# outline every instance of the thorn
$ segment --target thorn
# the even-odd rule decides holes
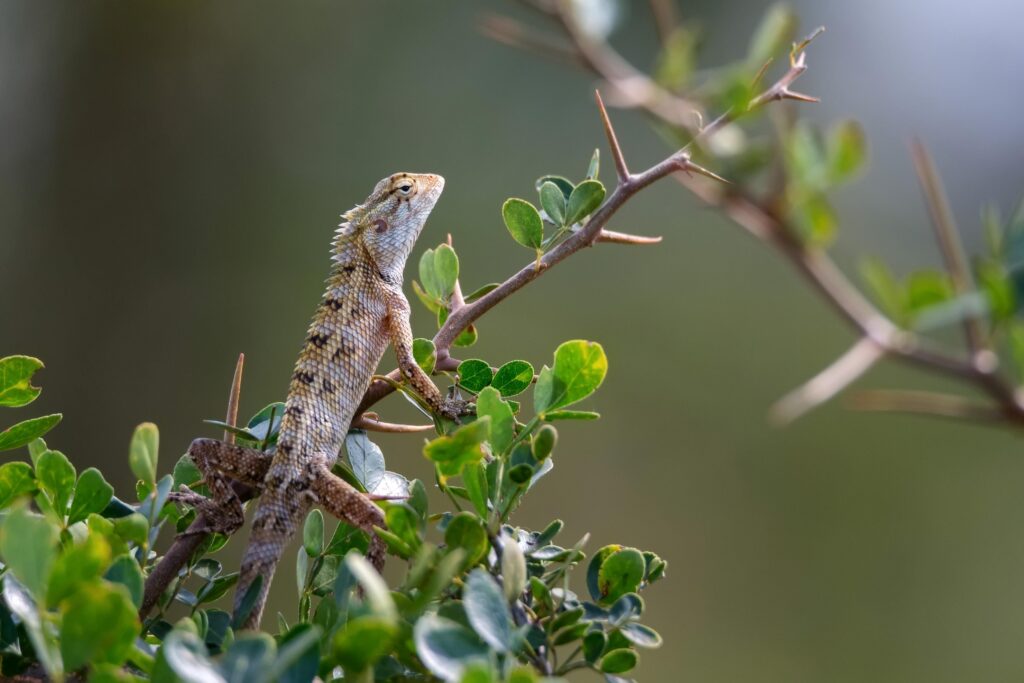
[[[699,165],[693,162],[689,158],[685,158],[682,169],[688,173],[692,171],[698,174],[728,185],[730,181]]]
[[[630,173],[613,127],[611,123],[599,90],[595,90],[595,97],[613,159],[615,164],[617,176],[620,182],[628,181]]]
[[[781,99],[789,99],[812,103],[816,103],[820,102],[820,98],[797,92],[786,89],[782,91]]]
[[[602,229],[597,235],[596,242],[630,245],[650,245],[659,243],[664,239],[660,236],[642,236]]]
[[[236,426],[239,406],[241,386],[245,359],[244,353],[240,353],[237,360],[231,385],[225,420],[225,422],[233,427]],[[224,441],[229,444],[235,444],[235,434],[225,429],[224,436]]]

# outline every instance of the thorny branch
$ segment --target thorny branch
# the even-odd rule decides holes
[[[882,358],[889,357],[953,378],[982,391],[995,405],[964,404],[960,396],[914,393],[910,402],[904,392],[866,402],[876,410],[880,405],[940,416],[974,418],[986,409],[1002,422],[1024,425],[1024,398],[1013,383],[999,372],[997,355],[990,349],[981,320],[971,312],[964,319],[970,357],[966,358],[933,348],[919,335],[901,328],[865,299],[824,250],[804,243],[796,227],[780,214],[775,201],[756,199],[735,185],[712,185],[682,173],[673,176],[702,201],[719,209],[757,239],[775,248],[794,268],[859,334],[859,341],[834,364],[778,402],[772,415],[783,421],[800,416],[846,388]],[[642,93],[646,96],[620,97],[617,106],[641,110],[658,121],[704,138],[746,112],[727,111],[707,126],[700,128],[701,107],[660,87],[633,67],[609,44],[584,35],[576,25],[570,3],[553,0],[519,0],[524,4],[561,25],[564,41],[559,48],[576,57],[575,61],[608,83],[613,93]],[[921,144],[914,144],[913,155],[941,250],[958,295],[973,290],[973,281],[954,222],[932,162]],[[823,29],[819,28],[795,47],[791,54],[789,70],[771,86],[751,99],[747,112],[780,99],[814,103],[818,99],[793,89],[794,82],[807,70],[806,47]],[[483,22],[484,32],[505,43],[530,51],[529,45],[515,38],[530,31],[518,24],[516,34],[502,33],[502,24],[489,19]],[[659,35],[665,35],[665,27],[659,27]]]

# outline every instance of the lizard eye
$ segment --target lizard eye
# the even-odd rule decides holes
[[[405,178],[401,178],[394,190],[404,196],[407,196],[411,194],[415,186],[412,180]]]
[[[408,183],[404,183],[398,187],[398,191],[402,194],[407,196],[412,190],[413,186]]]

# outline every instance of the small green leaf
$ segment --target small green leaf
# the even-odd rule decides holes
[[[588,421],[595,420],[600,418],[600,413],[592,411],[566,410],[558,410],[554,411],[549,411],[544,414],[544,419],[548,421],[565,421],[569,420],[578,421]]]
[[[605,560],[623,547],[619,545],[613,544],[604,546],[595,553],[588,564],[587,570],[586,581],[588,590],[591,596],[595,601],[599,601],[603,598],[599,584],[600,570]]]
[[[801,201],[793,203],[791,208],[804,237],[809,245],[820,247],[828,246],[835,238],[837,230],[837,221],[834,210],[824,195],[820,193],[814,193],[809,195]]]
[[[907,300],[909,310],[914,314],[924,309],[950,300],[954,295],[954,289],[949,275],[943,272],[928,270],[922,270],[911,274],[907,281]]]
[[[84,520],[91,513],[100,513],[106,508],[113,496],[114,489],[104,478],[99,470],[95,468],[87,468],[79,477],[75,489],[68,516],[68,525]]]
[[[421,519],[426,517],[428,506],[428,501],[425,486],[422,481],[418,479],[413,479],[409,485],[409,496],[406,501],[416,512]]]
[[[465,560],[462,567],[471,567],[481,560],[488,550],[488,542],[486,532],[479,518],[469,512],[464,511],[453,516],[445,531],[445,542],[449,549],[460,548],[465,551]]]
[[[439,473],[442,478],[458,476],[466,464],[473,462],[479,462],[483,457],[482,442],[489,436],[490,420],[486,417],[482,417],[469,424],[461,426],[451,435],[440,436],[424,446],[424,455],[435,464]]]
[[[491,444],[493,453],[497,455],[504,453],[512,443],[515,436],[515,420],[510,406],[502,400],[494,385],[481,390],[478,396],[476,406],[478,417],[489,417],[489,431],[488,440]]]
[[[613,603],[627,593],[637,591],[645,573],[645,562],[641,552],[633,548],[623,548],[608,556],[601,565],[598,576],[598,584],[600,600],[603,604]]]
[[[522,199],[510,198],[503,204],[502,213],[505,224],[515,241],[523,246],[533,249],[539,249],[543,241],[543,222],[537,209],[530,203]]]
[[[57,529],[43,517],[29,512],[22,507],[11,512],[6,518],[0,531],[0,554],[9,569],[38,601],[45,595],[45,590],[56,555]]]
[[[569,199],[566,222],[570,225],[577,223],[597,209],[603,201],[606,192],[603,184],[596,180],[585,180],[575,187]]]
[[[41,487],[49,496],[55,510],[62,520],[67,511],[67,507],[75,487],[76,472],[73,466],[64,454],[58,451],[49,450],[39,457],[36,467],[36,477]]]
[[[493,373],[490,367],[485,361],[477,359],[469,359],[460,363],[457,370],[459,377],[459,384],[467,389],[471,391],[478,392],[491,384]]]
[[[155,424],[146,422],[139,425],[133,434],[130,446],[129,460],[131,469],[137,478],[150,485],[155,486],[158,458],[159,436],[158,428]]]
[[[398,612],[389,590],[382,577],[363,555],[354,549],[345,556],[344,564],[362,587],[367,604],[375,615],[393,624],[398,624]]]
[[[798,25],[798,19],[792,8],[787,5],[780,3],[771,6],[764,16],[753,36],[748,51],[748,58],[753,68],[760,68],[763,64],[777,55],[791,44],[795,38]]]
[[[600,151],[596,147],[589,163],[586,178],[590,181],[598,178],[600,167]]]
[[[907,324],[909,315],[902,287],[893,275],[887,264],[878,259],[871,258],[862,262],[860,269],[861,276],[885,313],[901,324]]]
[[[508,652],[512,645],[513,633],[510,611],[500,588],[492,576],[482,569],[475,569],[470,574],[463,588],[463,605],[470,624],[483,641],[499,652]]]
[[[533,367],[529,362],[521,360],[513,360],[501,366],[495,374],[491,385],[500,392],[503,397],[509,397],[521,393],[533,382],[534,371]]]
[[[386,515],[387,529],[395,535],[414,552],[422,543],[419,537],[420,520],[415,510],[406,503],[392,503],[387,506]]]
[[[93,534],[65,549],[55,560],[49,579],[46,591],[46,603],[51,607],[55,607],[62,601],[73,595],[83,585],[94,581],[100,577],[111,560],[111,551],[109,543],[100,535]]]
[[[541,580],[536,577],[530,577],[529,581],[530,591],[535,601],[550,611],[553,609],[553,601],[548,587]]]
[[[560,408],[578,401],[590,395],[602,382],[607,372],[607,359],[601,346],[597,343],[577,340],[563,343],[556,351],[554,369],[542,368],[534,390],[535,411],[542,416],[551,409]]]
[[[140,607],[142,602],[144,586],[144,579],[140,568],[135,559],[128,555],[122,555],[116,559],[104,575],[106,580],[125,586],[136,609]],[[206,596],[207,600],[213,599]]]
[[[438,314],[443,308],[443,304],[436,298],[425,290],[416,280],[412,280],[412,287],[417,297],[426,308],[433,313]]]
[[[89,663],[103,663],[120,664],[124,662],[132,646],[140,627],[136,610],[124,589],[110,584],[94,583],[83,586],[71,596],[64,608],[60,639],[60,650],[67,670],[75,670]]]
[[[829,130],[826,145],[828,162],[833,182],[841,182],[850,179],[862,168],[866,157],[866,140],[863,130],[859,124],[854,121],[847,120],[837,123]]]
[[[487,504],[489,492],[485,468],[480,462],[467,464],[464,468],[462,475],[467,494],[477,512],[481,517],[485,517],[488,512]]]
[[[520,463],[509,468],[507,475],[510,481],[517,485],[521,486],[529,483],[535,474],[535,470],[533,466],[527,463]]]
[[[309,597],[306,592],[309,570],[309,556],[305,553],[304,549],[300,549],[297,553],[296,558],[296,571],[295,575],[297,591],[300,601],[300,607],[299,611],[300,615],[305,615],[308,611],[301,606],[302,601],[308,601]]]
[[[527,576],[527,571],[524,554],[516,539],[504,535],[502,539],[502,547],[501,568],[504,593],[507,601],[516,601],[526,588]]]
[[[202,474],[191,458],[187,454],[180,457],[173,469],[173,487],[176,491],[180,486],[184,485],[192,487],[201,482],[203,478]]]
[[[565,225],[566,210],[567,209],[566,198],[558,186],[551,182],[546,182],[541,186],[539,194],[541,206],[547,215],[557,227],[561,227]]]
[[[441,281],[436,271],[435,264],[435,253],[433,249],[426,249],[421,258],[419,264],[419,271],[420,279],[427,294],[435,300],[439,301],[443,298]]]
[[[158,653],[154,669],[153,682],[158,683],[168,683],[179,680],[185,683],[225,683],[225,679],[208,657],[207,647],[195,632],[183,629],[180,621],[179,626],[168,633]]]
[[[468,303],[473,303],[500,286],[499,283],[490,283],[481,287],[464,297],[465,301]]]
[[[0,510],[8,508],[18,497],[33,493],[37,487],[32,468],[26,462],[14,461],[0,465]]]
[[[36,399],[41,393],[41,389],[32,385],[31,380],[35,372],[44,367],[43,363],[37,358],[21,355],[15,355],[0,359],[0,406],[17,407],[27,405]]]
[[[608,674],[618,674],[627,672],[634,668],[638,662],[638,655],[632,650],[624,648],[612,650],[601,658],[597,665],[599,670]]]
[[[635,622],[627,622],[620,627],[620,631],[627,640],[637,646],[651,649],[660,647],[663,641],[660,635],[654,629]]]
[[[486,666],[490,655],[487,645],[480,640],[473,631],[454,621],[432,614],[427,614],[420,618],[413,629],[416,651],[423,663],[433,674],[446,681],[457,681],[465,669],[481,663]]]
[[[435,346],[432,340],[421,338],[416,338],[413,341],[412,353],[417,364],[428,374],[433,374],[436,362],[436,351]]]
[[[557,430],[551,425],[545,425],[534,435],[532,446],[532,452],[535,460],[542,462],[551,454],[557,442]]]
[[[133,543],[140,546],[144,544],[147,538],[149,529],[149,523],[144,515],[134,512],[125,516],[114,519],[112,523],[117,536],[127,542]]]
[[[459,275],[459,260],[453,248],[447,244],[441,244],[434,250],[434,271],[438,284],[441,298],[446,300],[452,294]]]
[[[360,484],[368,491],[374,491],[385,477],[386,473],[386,466],[383,454],[379,446],[370,440],[365,432],[359,431],[352,431],[345,437],[345,447],[353,473]]]
[[[459,334],[453,342],[453,346],[460,347],[469,347],[476,343],[478,339],[478,332],[476,326],[471,324]]]
[[[310,511],[305,520],[303,530],[303,546],[307,555],[311,557],[316,557],[322,552],[324,541],[324,518],[322,513],[319,509],[315,508]]]
[[[539,191],[544,184],[548,182],[555,184],[561,190],[566,201],[569,199],[574,188],[574,184],[566,178],[562,176],[552,175],[546,175],[538,179],[535,184],[537,190]]]
[[[603,631],[597,630],[589,632],[584,636],[582,645],[584,658],[587,662],[594,663],[596,662],[605,648],[607,639]]]
[[[333,643],[335,657],[344,669],[348,672],[354,673],[366,670],[391,651],[392,643],[398,632],[396,623],[378,616],[368,615],[355,618],[336,634]]]
[[[280,640],[277,656],[273,664],[265,674],[265,680],[280,683],[308,683],[316,677],[320,659],[320,646],[321,628],[307,624],[298,624],[287,632]],[[333,606],[332,602],[324,600],[321,605]]]
[[[39,457],[48,450],[46,443],[42,438],[37,438],[28,444],[28,449],[31,461],[34,466]]]
[[[58,413],[30,419],[20,422],[0,433],[0,451],[12,450],[26,445],[47,433],[61,421],[63,415]]]

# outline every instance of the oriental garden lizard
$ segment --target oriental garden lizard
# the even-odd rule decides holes
[[[242,562],[235,600],[235,615],[257,576],[263,577],[260,589],[243,627],[258,628],[270,582],[285,547],[312,505],[318,503],[341,519],[369,533],[368,559],[379,571],[384,564],[385,545],[372,528],[386,527],[383,512],[373,501],[331,472],[355,413],[388,344],[393,345],[401,375],[436,413],[454,420],[472,410],[464,401],[445,397],[413,359],[409,304],[402,291],[404,265],[444,186],[444,178],[431,174],[397,173],[380,181],[365,202],[344,214],[333,244],[332,270],[292,376],[274,455],[211,439],[196,439],[188,450],[212,494],[208,499],[185,489],[174,499],[194,505],[210,525],[193,533],[231,533],[243,525],[243,508],[229,481],[234,480],[256,487],[261,493],[249,543]]]

